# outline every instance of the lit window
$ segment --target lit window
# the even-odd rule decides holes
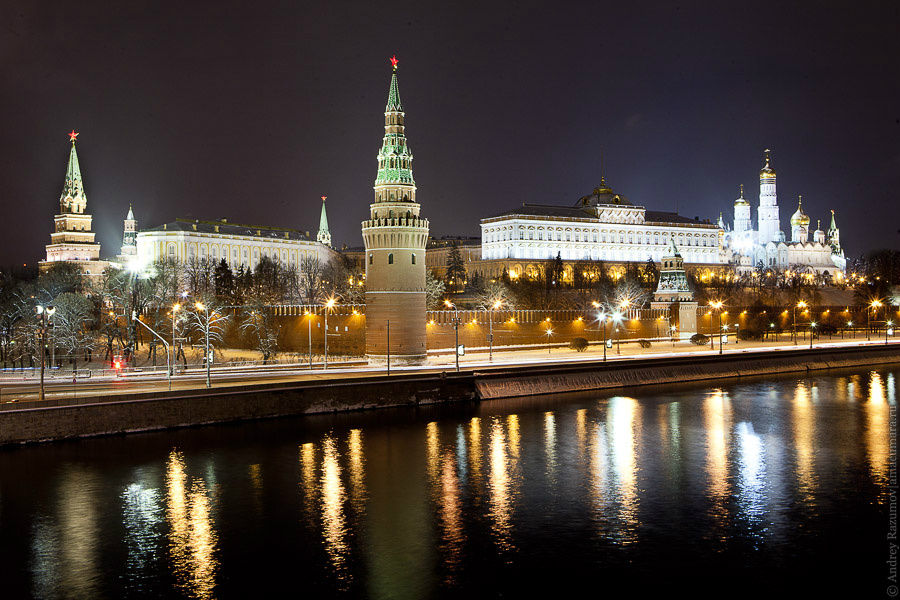
[[[393,264],[393,255],[391,252],[388,256],[388,264]]]

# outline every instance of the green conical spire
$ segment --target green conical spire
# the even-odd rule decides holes
[[[385,112],[401,112],[403,111],[400,98],[397,75],[397,61],[395,55],[391,60],[393,68],[392,76],[389,89],[389,93]]]
[[[829,229],[829,233],[837,230],[837,228],[835,218],[835,212],[832,208],[831,213],[831,221]]]
[[[73,138],[70,152],[65,183],[62,198],[69,196],[75,198],[79,193],[83,195],[83,185],[81,172],[75,145],[75,141]]]

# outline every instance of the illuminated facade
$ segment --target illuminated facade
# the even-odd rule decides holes
[[[672,243],[677,244],[686,263],[705,265],[721,265],[723,261],[720,245],[720,229],[707,221],[686,218],[675,213],[654,211],[633,204],[622,195],[614,192],[601,177],[601,185],[571,207],[527,204],[499,215],[481,220],[483,261],[502,261],[513,266],[531,260],[540,261],[553,260],[558,256],[564,261],[605,261],[614,263],[660,261]]]
[[[734,266],[739,273],[749,272],[759,267],[783,269],[795,269],[823,275],[842,274],[846,268],[846,260],[840,244],[840,234],[836,225],[834,211],[831,211],[831,224],[826,234],[819,225],[810,238],[810,218],[803,210],[801,196],[797,209],[790,219],[791,237],[789,242],[780,227],[776,185],[776,172],[772,166],[770,150],[765,150],[765,163],[760,172],[760,186],[757,229],[753,230],[750,204],[744,197],[742,185],[739,198],[734,201],[734,217],[733,228],[729,228],[720,214],[719,225],[724,233],[725,261]]]
[[[366,256],[366,354],[371,364],[385,363],[389,353],[392,363],[419,364],[426,360],[425,249],[429,234],[429,220],[420,217],[420,206],[416,199],[416,190],[411,163],[413,158],[405,137],[404,113],[399,94],[396,58],[391,58],[393,68],[385,113],[383,146],[377,156],[378,169],[374,187],[375,201],[370,204],[370,218],[361,223]]]

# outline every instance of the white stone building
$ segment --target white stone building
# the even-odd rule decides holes
[[[587,260],[617,262],[645,262],[650,258],[659,263],[674,241],[679,248],[686,264],[721,265],[724,261],[720,246],[720,228],[706,221],[687,218],[671,212],[651,211],[631,203],[623,196],[614,192],[601,177],[601,185],[572,207],[527,204],[499,215],[481,220],[482,246],[482,260],[551,260],[559,256],[565,261]]]
[[[162,258],[172,258],[184,263],[200,259],[208,259],[217,262],[223,259],[235,271],[242,266],[246,269],[254,269],[263,256],[285,265],[299,265],[304,258],[316,257],[323,263],[327,262],[337,253],[326,245],[311,239],[307,232],[284,228],[234,224],[225,220],[213,221],[178,219],[175,221],[137,233],[137,264],[142,267]]]

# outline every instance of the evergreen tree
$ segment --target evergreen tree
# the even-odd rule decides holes
[[[215,292],[218,297],[229,301],[233,300],[234,294],[234,276],[230,267],[223,257],[216,266],[214,273],[214,278]]]
[[[655,289],[659,278],[659,271],[651,256],[648,259],[644,269],[644,274],[645,282],[653,289]]]
[[[451,247],[447,260],[447,267],[446,278],[448,286],[451,292],[459,292],[465,284],[466,278],[466,272],[465,265],[458,247],[455,242]]]

